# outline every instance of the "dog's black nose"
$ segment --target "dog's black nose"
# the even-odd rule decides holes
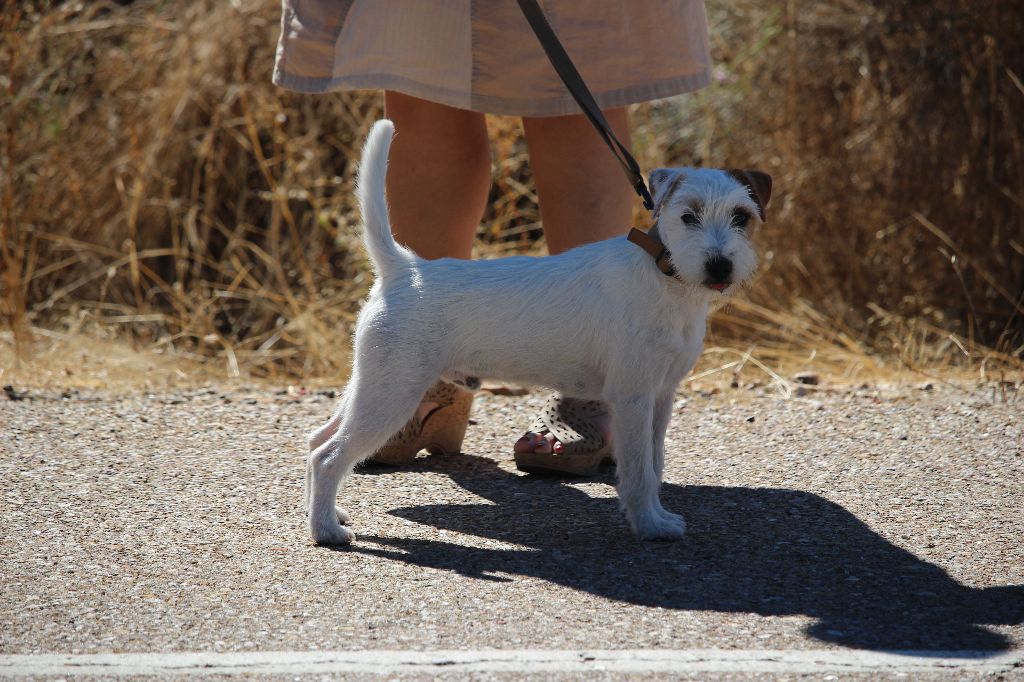
[[[721,256],[715,256],[706,262],[705,267],[708,277],[711,282],[724,282],[728,281],[731,275],[733,267],[732,261]]]

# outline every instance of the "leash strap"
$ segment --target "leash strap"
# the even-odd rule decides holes
[[[641,198],[646,209],[653,210],[654,203],[637,162],[627,149],[617,138],[576,68],[548,22],[536,0],[518,0],[519,6],[537,37],[549,60],[570,94],[595,128],[618,161],[635,191]]]

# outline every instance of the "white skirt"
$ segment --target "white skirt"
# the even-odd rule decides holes
[[[459,108],[489,113],[525,116],[553,116],[580,112],[558,78],[515,0],[283,0],[282,26],[273,79],[280,86],[309,94],[354,89],[387,89]],[[547,18],[602,108],[612,108],[691,91],[707,85],[711,77],[707,22],[702,0],[541,0]]]

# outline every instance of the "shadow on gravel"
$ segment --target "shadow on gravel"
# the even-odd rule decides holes
[[[884,539],[843,508],[816,495],[795,490],[664,485],[661,498],[668,509],[685,514],[689,536],[680,543],[643,543],[632,536],[613,498],[593,498],[570,485],[570,480],[513,475],[498,468],[493,460],[470,455],[426,459],[426,468],[447,474],[460,486],[494,503],[475,505],[427,505],[394,509],[390,513],[414,522],[527,547],[520,550],[491,550],[443,542],[364,536],[350,550],[488,580],[508,580],[494,573],[532,576],[612,600],[661,608],[754,613],[767,616],[806,615],[819,620],[806,631],[817,639],[851,647],[881,650],[908,649],[932,651],[979,650],[996,652],[1010,647],[1008,638],[979,625],[1024,623],[1024,585],[975,589],[960,584],[940,569]]]

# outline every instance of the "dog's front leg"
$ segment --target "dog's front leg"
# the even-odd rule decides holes
[[[675,393],[674,388],[662,392],[656,399],[654,409],[652,446],[654,457],[654,469],[659,482],[662,480],[664,468],[665,450],[665,440],[671,417]]]
[[[655,399],[652,395],[632,393],[608,398],[613,414],[613,427],[618,474],[617,489],[622,507],[637,536],[645,540],[672,540],[682,538],[685,532],[685,524],[682,517],[665,511],[659,500],[660,476],[656,468],[655,455],[653,444],[655,426],[654,421]]]

